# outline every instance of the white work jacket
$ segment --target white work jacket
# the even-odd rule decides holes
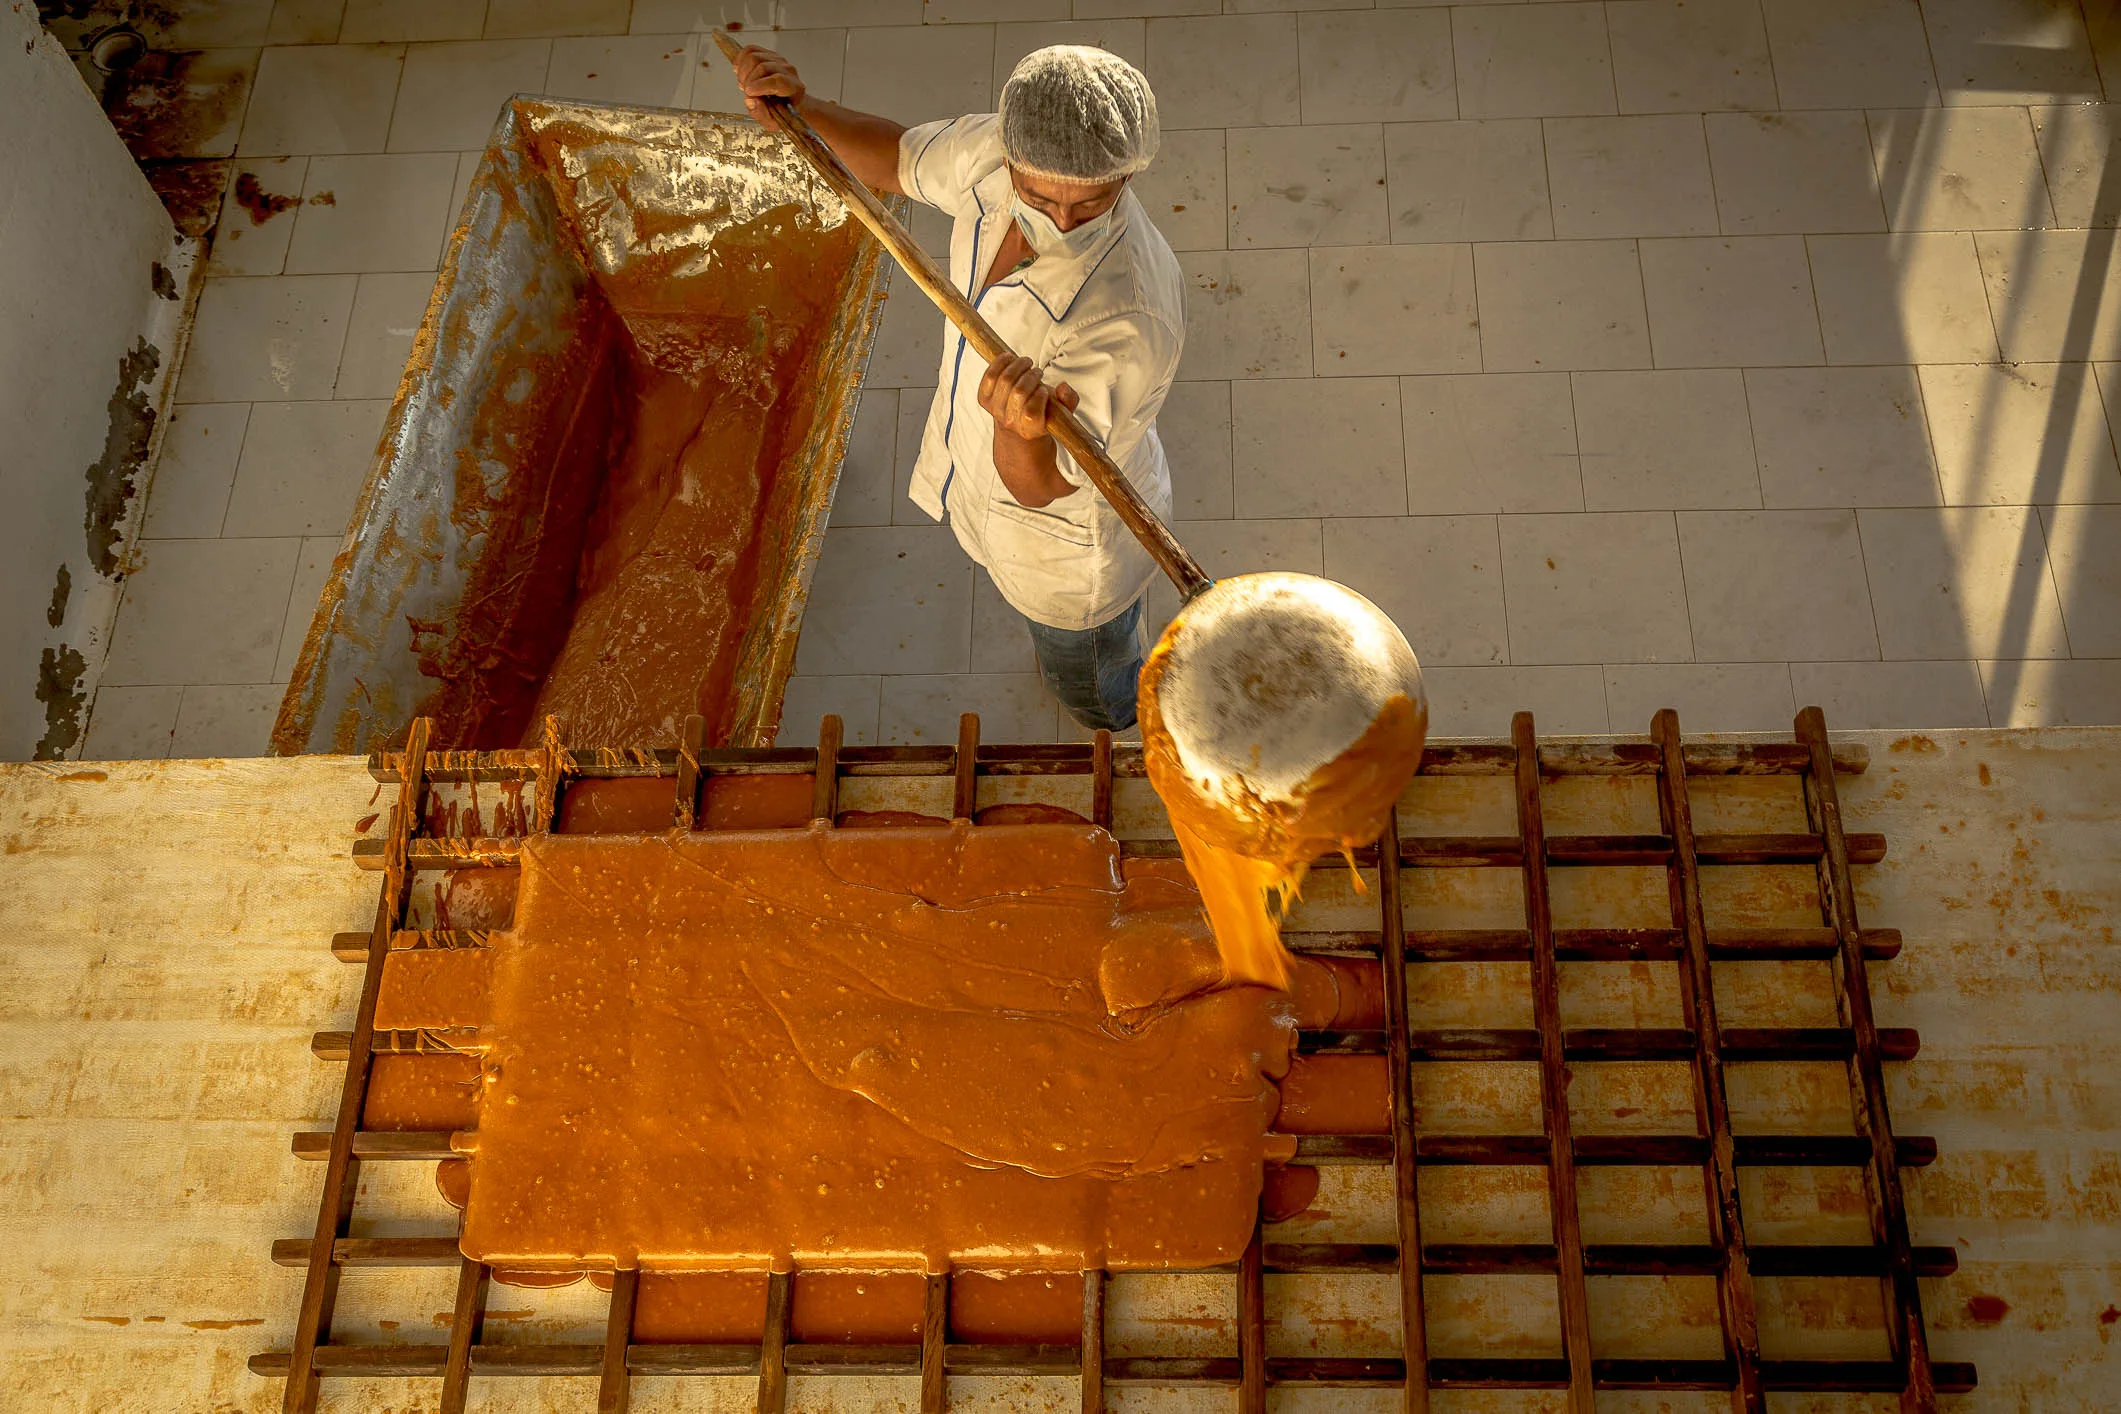
[[[1122,194],[1106,233],[1080,258],[1044,256],[982,291],[979,286],[1012,220],[1012,190],[995,115],[983,113],[912,127],[900,139],[899,179],[905,193],[954,217],[948,275],[1013,350],[1037,363],[1048,383],[1066,382],[1081,396],[1077,412],[1157,514],[1170,515],[1171,480],[1154,421],[1177,371],[1184,335],[1182,277],[1177,260],[1130,190]],[[1066,452],[1056,448],[1057,469],[1077,490],[1038,509],[1019,504],[1002,482],[993,459],[994,420],[977,402],[985,362],[954,328],[947,328],[938,378],[911,481],[910,499],[932,518],[946,518],[969,556],[986,569],[1004,598],[1029,619],[1057,628],[1084,630],[1115,618],[1136,600],[1154,572],[1153,562]]]

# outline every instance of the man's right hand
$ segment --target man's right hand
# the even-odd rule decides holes
[[[763,100],[768,97],[778,97],[798,105],[805,96],[806,90],[793,65],[781,55],[755,45],[743,49],[736,65],[736,75],[749,114],[767,130],[779,131],[779,124],[770,107]]]

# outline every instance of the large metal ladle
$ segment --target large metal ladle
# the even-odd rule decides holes
[[[1213,580],[1144,501],[1081,418],[1055,402],[1048,409],[1049,430],[1177,588],[1183,601],[1183,636],[1174,643],[1161,694],[1162,715],[1187,773],[1232,795],[1283,801],[1314,772],[1353,746],[1396,693],[1427,709],[1415,654],[1391,619],[1352,589],[1315,576],[1282,573]],[[863,223],[988,363],[1014,352],[866,185],[856,178],[787,99],[767,98],[782,131],[855,217]],[[727,32],[713,31],[715,41],[733,65],[744,50]]]

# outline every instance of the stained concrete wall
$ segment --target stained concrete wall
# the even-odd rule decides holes
[[[118,577],[144,491],[158,405],[176,361],[181,279],[171,271],[175,233],[162,206],[59,44],[42,30],[33,0],[0,0],[0,759],[63,755],[75,745],[115,613]]]

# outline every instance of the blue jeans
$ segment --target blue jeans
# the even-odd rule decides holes
[[[1061,629],[1026,620],[1045,685],[1083,727],[1093,729],[1125,730],[1136,725],[1136,692],[1144,657],[1138,634],[1145,600],[1140,599],[1112,620],[1085,630]]]

